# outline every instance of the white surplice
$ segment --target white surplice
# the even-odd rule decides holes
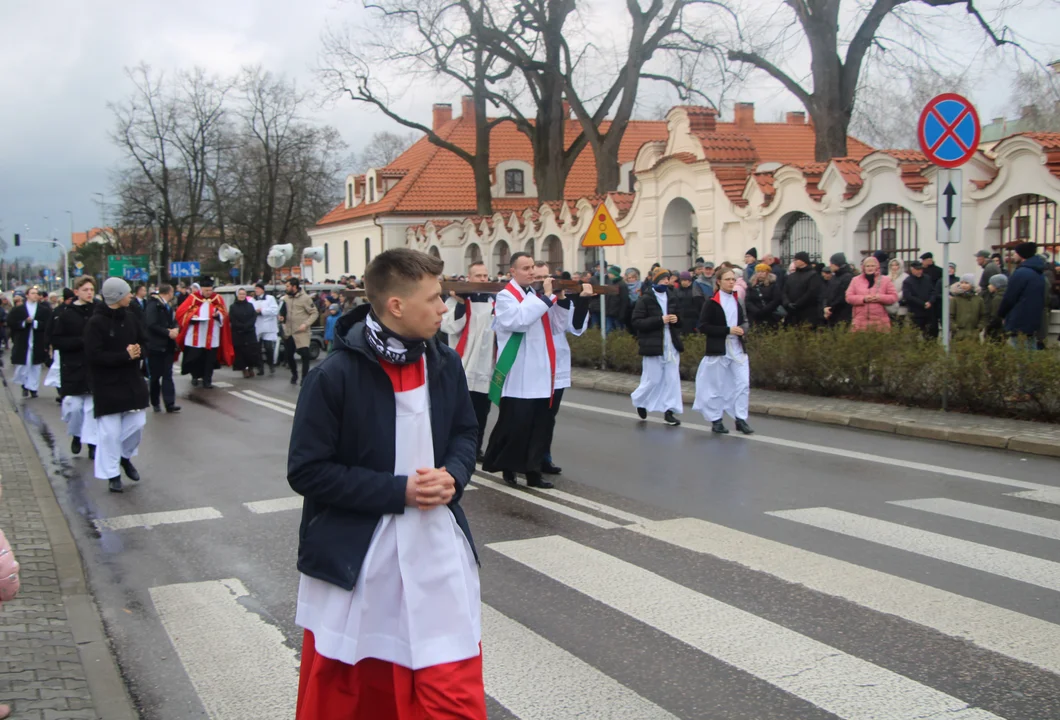
[[[737,419],[747,420],[748,416],[749,396],[749,360],[739,337],[730,334],[726,338],[725,355],[704,356],[697,371],[696,382],[696,392],[693,410],[699,411],[709,421],[721,420],[725,411]],[[725,313],[726,323],[730,328],[738,325],[738,301],[733,294],[718,292],[720,303]]]
[[[442,506],[423,511],[408,506],[402,515],[385,514],[378,523],[353,591],[301,574],[295,623],[313,633],[317,653],[352,666],[364,658],[375,658],[415,670],[478,656],[481,637],[480,580],[472,549],[449,508]],[[395,461],[394,474],[414,477],[418,468],[435,468],[428,388],[426,382],[418,388],[396,393]]]
[[[495,363],[493,321],[493,302],[470,302],[470,319],[466,312],[461,318],[455,319],[456,308],[464,303],[463,299],[451,298],[446,299],[447,312],[443,317],[441,329],[448,334],[450,347],[457,351],[462,333],[467,329],[467,341],[461,359],[470,392],[488,394]]]
[[[631,396],[634,408],[643,408],[650,412],[664,412],[671,409],[675,414],[683,413],[683,401],[680,374],[680,356],[673,344],[671,334],[671,324],[666,324],[663,329],[664,343],[663,355],[642,357],[642,373],[640,383]],[[662,311],[663,316],[667,315],[668,303],[667,294],[653,291]]]
[[[549,325],[564,324],[570,310],[555,304],[550,306],[533,289],[525,290],[512,281],[496,297],[493,327],[497,341],[497,359],[501,357],[508,342],[515,333],[525,333],[514,363],[506,378],[502,393],[503,397],[530,399],[549,399],[553,393],[553,365],[554,357],[550,357],[542,318],[547,314]]]
[[[211,322],[211,315],[215,312],[220,312],[211,301],[200,303],[196,318],[193,318],[185,337],[185,346],[199,348],[220,348],[221,328],[224,321],[223,316]]]

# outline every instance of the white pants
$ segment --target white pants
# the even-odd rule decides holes
[[[64,396],[61,407],[62,420],[67,425],[68,435],[80,438],[84,444],[98,445],[98,435],[97,422],[94,416],[94,409],[93,398],[89,393],[84,395]]]
[[[680,355],[675,353],[672,362],[665,362],[662,356],[642,357],[642,373],[640,383],[630,397],[635,408],[644,408],[649,412],[664,412],[670,409],[677,414],[683,413],[683,401],[680,374]]]
[[[744,420],[748,419],[749,391],[749,363],[746,355],[742,355],[740,359],[724,356],[704,356],[696,375],[696,392],[693,410],[700,412],[709,421],[713,422],[722,419],[724,412],[729,412],[734,418]]]
[[[35,392],[39,390],[41,377],[41,364],[35,364],[33,365],[17,365],[13,377],[13,381],[27,390]]]
[[[136,456],[146,421],[146,410],[139,410],[102,416],[97,418],[98,438],[94,468],[96,479],[107,480],[120,475],[120,463],[122,459],[129,459]]]

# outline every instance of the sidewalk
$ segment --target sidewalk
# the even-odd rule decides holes
[[[945,413],[941,411],[781,392],[752,389],[749,412],[834,425],[840,425],[915,437],[1001,449],[1007,449],[1022,453],[1060,457],[1060,425],[998,418],[960,413]],[[632,393],[639,383],[639,376],[616,372],[573,368],[572,385],[577,388],[626,394]],[[694,382],[682,381],[684,400],[690,405],[694,399]]]
[[[21,565],[21,592],[15,600],[0,607],[0,702],[12,705],[12,720],[132,720],[136,717],[105,635],[99,613],[88,591],[79,552],[35,450],[11,399],[9,388],[0,388],[0,523]]]

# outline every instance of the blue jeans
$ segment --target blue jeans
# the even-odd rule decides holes
[[[606,317],[606,332],[609,334],[618,330],[622,330],[624,326],[622,322],[616,318],[612,317]]]
[[[1007,339],[1010,346],[1018,350],[1022,349],[1029,350],[1037,350],[1038,348],[1037,340],[1034,336],[1016,335],[1012,335]]]

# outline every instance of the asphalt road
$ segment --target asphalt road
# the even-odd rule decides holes
[[[481,554],[485,672],[491,718],[558,719],[736,718],[1034,720],[1060,717],[1060,461],[781,419],[752,417],[756,436],[712,436],[704,420],[687,408],[680,429],[638,420],[625,396],[569,390],[559,417],[553,457],[564,468],[555,492],[512,490],[483,473],[463,501]],[[22,405],[27,423],[82,552],[92,586],[134,700],[146,720],[292,718],[301,632],[293,623],[297,582],[295,555],[299,502],[285,482],[285,458],[296,391],[285,374],[248,380],[222,370],[214,379],[232,385],[205,391],[178,379],[181,415],[150,415],[137,465],[144,480],[121,495],[108,494],[85,456],[72,457],[51,388]]]

